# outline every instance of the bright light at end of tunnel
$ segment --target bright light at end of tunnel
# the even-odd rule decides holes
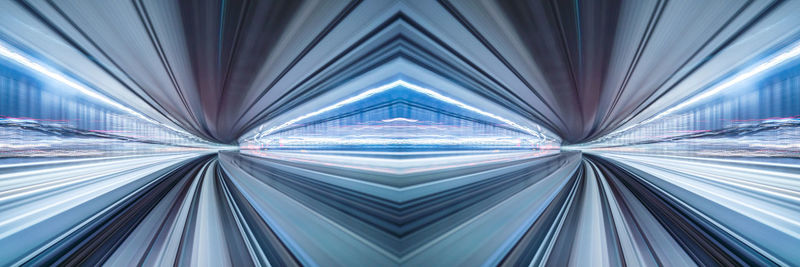
[[[398,87],[404,87],[429,96],[439,100],[479,114],[488,117],[495,119],[524,132],[540,138],[543,142],[548,139],[540,132],[521,125],[503,117],[494,114],[474,107],[457,100],[441,94],[430,89],[401,80],[396,81],[365,91],[359,94],[313,112],[300,116],[281,124],[268,129],[255,135],[253,139],[257,140],[268,135],[297,123],[305,119],[328,112],[352,103],[362,100],[379,93]]]
[[[394,118],[390,119],[385,119],[381,121],[386,123],[393,122],[418,122],[418,120],[405,118]]]

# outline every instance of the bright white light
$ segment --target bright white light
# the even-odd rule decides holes
[[[482,115],[496,119],[500,121],[513,127],[536,136],[542,138],[544,138],[540,133],[536,131],[520,125],[512,121],[499,116],[479,109],[468,105],[459,101],[446,96],[440,94],[432,90],[413,84],[405,82],[406,81],[399,80],[400,84],[405,87],[413,90],[430,96],[442,101],[455,105],[464,109],[472,111]]]
[[[678,104],[651,118],[617,131],[607,136],[609,136],[626,131],[634,127],[652,122],[698,102],[709,97],[717,94],[726,89],[730,88],[734,85],[772,68],[773,68],[786,61],[800,55],[800,44],[798,44],[790,49],[751,69],[741,73],[730,79],[722,83],[717,85],[712,88],[685,101]]]
[[[386,119],[381,121],[384,122],[394,122],[398,121],[407,122],[418,122],[418,120],[411,119],[405,118],[393,118],[391,119]]]
[[[527,145],[539,144],[533,141],[512,136],[504,137],[462,137],[446,136],[442,137],[434,136],[424,136],[426,137],[406,138],[376,137],[360,137],[356,138],[338,137],[309,137],[279,138],[277,140],[280,145],[291,146],[318,145],[492,145],[515,146],[523,144],[523,141],[528,141]]]
[[[0,42],[0,55],[16,62],[28,68],[46,76],[78,91],[83,94],[100,101],[120,110],[131,114],[151,123],[163,126],[175,131],[191,136],[193,135],[180,129],[177,129],[165,124],[155,121],[103,95],[98,93],[91,89],[59,73],[33,61],[22,54],[13,51],[7,47],[5,43]]]
[[[378,93],[391,89],[399,85],[401,81],[398,80],[394,82],[371,89],[354,96],[341,101],[334,104],[310,113],[303,115],[279,125],[278,125],[260,133],[259,136],[265,136],[279,130],[287,127],[308,118],[333,110],[348,104],[356,102],[367,98]]]
[[[494,114],[481,110],[449,97],[445,96],[434,91],[402,80],[399,80],[365,91],[359,94],[318,110],[298,117],[279,125],[273,127],[256,135],[253,139],[257,140],[261,137],[266,136],[270,134],[306,119],[341,107],[367,98],[376,94],[401,86],[437,99],[441,101],[455,105],[459,107],[500,121],[510,126],[538,137],[543,141],[547,138],[539,132],[518,124],[512,121]]]

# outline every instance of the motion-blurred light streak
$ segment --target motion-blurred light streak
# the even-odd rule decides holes
[[[456,105],[458,107],[502,122],[512,127],[523,131],[542,140],[543,143],[548,138],[541,134],[541,129],[538,131],[520,125],[513,121],[466,104],[462,102],[434,91],[430,89],[401,80],[397,80],[384,85],[369,89],[354,96],[344,99],[329,106],[324,107],[316,111],[299,116],[281,124],[259,132],[254,138],[258,140],[273,133],[302,121],[337,109],[343,106],[360,101],[385,91],[400,87],[410,89],[420,93],[428,95],[445,103]],[[416,122],[416,120],[406,119],[399,120],[395,119],[384,120],[384,122],[402,121],[409,122]],[[371,143],[364,143],[365,146]]]
[[[795,59],[800,53],[800,43],[796,43],[781,51],[776,55],[770,57],[764,62],[744,71],[737,73],[731,78],[725,80],[719,84],[712,87],[675,105],[668,109],[663,111],[652,117],[643,121],[621,129],[614,132],[608,135],[616,135],[622,133],[638,126],[653,122],[706,99],[712,96],[719,94],[725,90],[730,88],[739,83],[747,80],[764,72],[782,64],[787,61]]]
[[[83,94],[93,98],[103,103],[152,123],[165,127],[177,132],[188,134],[187,132],[156,121],[151,119],[132,109],[90,89],[56,71],[52,70],[45,66],[40,64],[20,53],[11,50],[6,43],[0,42],[0,55],[1,55],[22,65],[76,90]]]
[[[792,266],[800,266],[800,82],[800,1],[524,1],[441,0],[299,1],[110,1],[0,1],[0,266]]]

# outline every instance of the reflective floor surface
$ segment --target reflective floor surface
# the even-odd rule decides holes
[[[789,266],[800,266],[800,0],[200,0],[186,1],[164,0],[0,0],[0,266]]]
[[[749,161],[693,157],[567,152],[539,155],[530,152],[438,155],[424,155],[425,161],[442,160],[453,164],[427,168],[413,167],[421,158],[384,159],[385,166],[366,167],[346,162],[363,162],[373,158],[368,155],[221,152],[217,154],[180,154],[52,161],[2,166],[0,238],[15,241],[1,243],[3,265],[25,262],[34,265],[72,264],[213,265],[469,265],[474,264],[617,265],[628,264],[681,266],[714,262],[727,265],[790,265],[800,260],[794,250],[800,245],[799,166],[796,162]]]

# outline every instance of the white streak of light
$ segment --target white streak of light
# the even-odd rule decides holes
[[[402,80],[399,80],[365,91],[359,94],[313,112],[303,115],[271,128],[256,135],[254,139],[268,135],[282,129],[306,119],[344,106],[367,98],[374,95],[396,87],[401,86],[432,97],[447,103],[455,105],[459,107],[500,121],[513,127],[538,137],[545,141],[546,137],[539,132],[518,124],[512,121],[494,114],[481,110],[449,97],[445,96],[434,91]]]
[[[48,77],[74,89],[87,96],[91,97],[111,106],[118,109],[138,117],[146,121],[169,128],[171,130],[192,136],[194,135],[184,131],[156,121],[145,116],[91,89],[84,86],[61,74],[33,61],[21,54],[8,49],[4,43],[0,42],[0,55],[12,60],[30,69],[40,73]]]

